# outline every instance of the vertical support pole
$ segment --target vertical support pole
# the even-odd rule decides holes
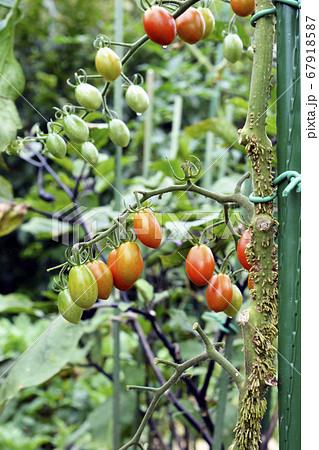
[[[154,94],[154,83],[155,73],[153,69],[148,69],[146,75],[146,90],[148,94],[150,103],[148,108],[145,114],[144,137],[143,165],[143,178],[147,179],[149,172],[149,167],[151,156],[151,151],[152,123],[153,110]]]
[[[113,324],[113,448],[116,449],[120,448],[121,425],[120,406],[120,321],[115,316],[112,322]],[[122,203],[122,148],[117,146],[116,145],[115,152],[115,210],[120,211]],[[114,19],[114,37],[116,42],[123,42],[123,0],[114,0],[114,10],[115,14]],[[114,109],[121,118],[123,114],[123,96],[121,84],[121,80],[119,77],[114,84]],[[122,60],[123,55],[123,47],[117,47],[117,53]],[[117,290],[115,297],[117,302],[119,300],[119,294]],[[119,313],[118,308],[115,308],[114,315],[117,316]]]
[[[299,450],[301,446],[301,337],[300,302],[301,295],[300,276],[301,265],[300,260],[300,219],[301,215],[300,194],[293,190],[286,199],[282,197],[282,189],[286,186],[281,186],[279,190],[278,201],[279,232],[278,236],[279,252],[279,331],[278,352],[279,386],[279,442],[281,450]],[[300,173],[301,157],[301,123],[300,62],[300,9],[277,2],[277,41],[278,81],[277,92],[278,100],[277,109],[278,144],[277,154],[278,162],[277,169],[279,174],[287,170],[294,170]]]
[[[179,138],[181,126],[182,118],[183,99],[182,96],[177,95],[174,100],[174,106],[173,119],[171,137],[170,155],[170,159],[175,159],[177,155],[178,151]]]
[[[212,178],[213,168],[212,166],[213,162],[213,155],[216,156],[215,147],[215,136],[213,132],[207,132],[206,135],[205,150],[204,165],[205,171],[203,177],[203,181],[202,186],[206,189],[211,189],[213,176]],[[217,88],[212,94],[212,97],[210,103],[209,113],[209,117],[215,117],[217,113],[217,109],[220,96],[220,92]]]
[[[227,401],[227,395],[229,383],[229,377],[227,373],[223,370],[220,376],[219,389],[218,403],[217,407],[216,420],[214,430],[213,442],[214,450],[222,450],[223,446],[223,435],[225,414]],[[234,336],[235,335],[231,334],[226,336],[225,356],[229,361],[232,350]]]
[[[116,145],[115,152],[115,177],[114,181],[115,193],[115,210],[120,211],[122,204],[122,194],[121,196],[122,188],[122,148],[117,146]],[[115,13],[114,20],[114,35],[115,41],[119,42],[123,42],[123,0],[114,0],[114,9]],[[114,83],[114,109],[119,116],[122,117],[123,111],[123,104],[122,81],[120,76]],[[116,50],[118,55],[122,60],[123,54],[123,47],[119,46]]]

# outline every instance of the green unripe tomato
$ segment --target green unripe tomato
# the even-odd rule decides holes
[[[223,44],[223,54],[224,56],[229,62],[234,63],[240,59],[242,54],[243,48],[243,44],[240,38],[237,34],[230,34],[225,37]]]
[[[79,117],[74,114],[69,114],[64,117],[63,127],[66,134],[71,141],[78,143],[82,143],[87,141],[89,136],[89,130],[85,122]]]
[[[229,305],[224,311],[224,313],[228,315],[229,317],[233,318],[239,311],[242,305],[243,297],[241,292],[237,286],[233,284],[232,286],[233,288],[233,292],[231,301]]]
[[[112,142],[116,145],[123,148],[128,146],[130,139],[130,132],[128,128],[124,122],[118,119],[112,119],[109,123],[109,137]]]
[[[106,81],[111,82],[115,80],[120,76],[122,69],[122,64],[120,59],[118,55],[111,49],[107,47],[103,47],[98,50],[96,54],[95,61],[96,68],[98,72]]]
[[[198,10],[202,15],[204,19],[205,23],[205,31],[203,36],[202,39],[206,39],[213,31],[215,26],[215,19],[213,14],[210,9],[203,7],[199,7]]]
[[[252,46],[249,46],[246,51],[246,54],[250,60],[253,60],[254,55],[254,51]]]
[[[58,295],[58,309],[61,315],[68,321],[72,323],[77,324],[80,320],[82,316],[83,312],[83,309],[76,305],[73,301],[71,297],[70,293],[68,289],[63,289],[65,290],[60,291]]]
[[[83,107],[89,111],[93,111],[99,109],[102,103],[102,95],[99,90],[95,87],[87,83],[82,83],[76,86],[75,92],[75,96],[78,103]]]
[[[86,142],[82,144],[81,143],[80,152],[84,160],[88,163],[92,165],[95,165],[98,161],[99,157],[99,153],[96,147],[93,143],[90,142]]]
[[[83,265],[73,266],[69,273],[69,290],[72,300],[80,307],[87,310],[91,308],[97,299],[98,297],[98,287],[94,276],[87,266]]]
[[[130,85],[127,91],[125,96],[128,106],[134,111],[138,114],[142,114],[143,113],[148,109],[149,105],[149,97],[146,91],[141,87],[137,85]]]
[[[47,138],[46,141],[46,147],[49,152],[55,157],[61,159],[65,157],[67,150],[66,142],[65,141],[62,136],[56,133],[50,133]]]

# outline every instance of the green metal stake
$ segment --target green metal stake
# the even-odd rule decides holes
[[[122,188],[122,148],[117,146],[116,145],[115,152],[115,178],[114,182],[115,192],[115,210],[120,212],[122,205],[122,194],[121,196]],[[115,12],[114,23],[114,33],[115,41],[119,42],[123,42],[123,0],[114,0],[115,4],[114,8]],[[114,109],[121,118],[123,114],[123,102],[122,81],[119,77],[114,83]],[[123,54],[123,47],[119,46],[116,50],[118,55],[122,60]]]
[[[149,167],[151,156],[151,148],[152,126],[153,107],[154,99],[154,81],[155,73],[153,69],[149,69],[146,74],[146,88],[149,98],[150,105],[145,114],[144,139],[143,164],[143,177],[147,179],[149,172]]]
[[[300,219],[301,215],[300,200],[300,194],[294,190],[286,197],[281,196],[285,186],[283,182],[279,187],[278,196],[278,218],[280,223],[278,236],[279,252],[279,330],[278,353],[279,387],[279,438],[280,450],[300,450],[301,444],[301,338],[300,303],[301,294],[300,279],[301,264],[300,259]],[[278,164],[277,169],[279,175],[286,170],[300,171],[301,162],[300,67],[300,12],[298,8],[277,2],[277,45],[278,77],[277,94],[278,98],[277,109],[278,146],[277,155]]]
[[[114,450],[120,448],[121,426],[120,395],[120,321],[115,316],[113,320],[113,446]],[[122,204],[122,148],[117,146],[115,147],[115,180],[114,184],[115,190],[115,210],[120,211]],[[114,9],[115,13],[114,20],[114,33],[115,41],[119,42],[123,42],[123,0],[114,0]],[[121,84],[121,80],[119,79],[114,82],[114,109],[121,118],[123,114],[123,96]],[[121,59],[123,56],[123,48],[118,46],[117,53]],[[117,291],[115,298],[117,302],[120,300],[119,294]],[[114,315],[117,316],[119,312],[118,308],[115,308]]]
[[[212,178],[213,170],[212,164],[213,162],[213,158],[215,147],[215,140],[216,142],[215,136],[213,132],[207,132],[206,135],[205,149],[204,168],[205,172],[203,178],[203,187],[206,189],[211,189],[213,176]],[[217,90],[212,93],[212,97],[210,103],[209,117],[215,117],[217,112],[217,108],[220,96],[220,92],[216,89]]]
[[[173,119],[171,137],[170,155],[170,159],[175,159],[177,155],[178,151],[178,147],[180,131],[181,127],[182,118],[183,98],[180,96],[176,96],[174,100],[174,106]]]
[[[225,413],[227,401],[227,394],[229,383],[229,378],[228,374],[223,370],[220,377],[220,385],[217,409],[215,426],[214,430],[213,443],[214,450],[222,450],[223,446],[223,434]],[[234,334],[226,335],[225,357],[229,360],[231,359],[230,357],[232,349]]]

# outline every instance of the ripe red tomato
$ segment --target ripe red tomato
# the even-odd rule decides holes
[[[232,285],[233,289],[233,293],[232,297],[231,302],[228,306],[224,311],[225,314],[232,318],[238,313],[242,305],[243,297],[241,292],[237,286],[236,285]]]
[[[213,254],[210,248],[205,245],[197,245],[191,248],[187,256],[186,263],[186,271],[189,278],[193,283],[199,286],[203,286],[207,284],[213,275],[214,270],[215,266],[215,262]]]
[[[138,239],[146,246],[152,248],[158,248],[161,243],[162,237],[162,231],[160,226],[157,220],[152,212],[148,209],[144,209],[136,213],[133,220],[134,230]]]
[[[108,262],[108,266],[112,273],[113,277],[113,285],[118,289],[122,291],[126,291],[130,289],[132,286],[127,284],[122,281],[118,274],[116,266],[117,256],[117,249],[113,249],[110,253],[109,255]]]
[[[231,281],[228,275],[221,273],[212,277],[207,288],[206,293],[206,298],[208,306],[215,312],[220,312],[225,310],[231,302],[232,297],[233,293],[233,289]]]
[[[120,245],[120,246],[117,250],[117,254],[116,267],[118,274],[122,281],[128,285],[132,285],[139,278],[142,273],[143,269],[143,258],[137,243],[128,241]]]
[[[243,268],[247,269],[245,270],[249,270],[252,266],[248,263],[247,258],[245,251],[247,246],[250,242],[250,234],[249,230],[246,230],[241,237],[238,243],[237,250],[237,256],[239,261]]]
[[[249,15],[254,11],[255,7],[255,0],[230,0],[230,5],[233,11],[233,12],[239,16],[244,17]]]
[[[87,266],[83,265],[73,266],[69,273],[69,291],[72,299],[76,304],[78,306],[84,309],[90,309],[98,298],[98,287],[95,279],[92,273]]]
[[[190,7],[180,16],[176,20],[177,35],[184,41],[190,44],[194,44],[203,38],[205,31],[205,21],[201,13],[197,9]]]
[[[98,298],[104,300],[108,299],[111,293],[113,286],[113,276],[111,271],[107,265],[103,261],[95,260],[88,263],[87,266],[93,274],[96,280],[98,288]]]
[[[175,39],[176,35],[176,25],[175,21],[173,17],[167,10],[162,7],[158,6],[152,6],[146,10],[143,17],[143,21],[144,29],[149,39],[156,43],[160,45],[165,46],[169,45]]]

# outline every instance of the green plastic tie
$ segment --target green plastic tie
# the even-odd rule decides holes
[[[287,197],[290,192],[297,186],[296,192],[301,192],[301,176],[298,172],[289,170],[291,171],[286,171],[279,175],[274,181],[275,186],[287,179],[289,182],[286,188],[283,190],[282,195],[283,197]],[[273,195],[264,197],[255,197],[252,192],[249,196],[249,200],[254,203],[263,203],[271,201],[278,195],[278,190],[276,190]]]
[[[260,20],[260,18],[270,14],[276,14],[276,8],[273,8],[269,9],[265,9],[253,15],[250,21],[250,23],[254,28],[256,25],[256,23],[259,18]]]
[[[270,8],[272,9],[267,9],[260,11],[252,16],[250,23],[254,28],[256,25],[257,20],[267,15],[272,14],[276,14],[277,11],[276,8]],[[301,7],[301,0],[274,0],[274,3],[281,2],[279,3],[285,4],[289,6],[298,8],[299,10]]]

